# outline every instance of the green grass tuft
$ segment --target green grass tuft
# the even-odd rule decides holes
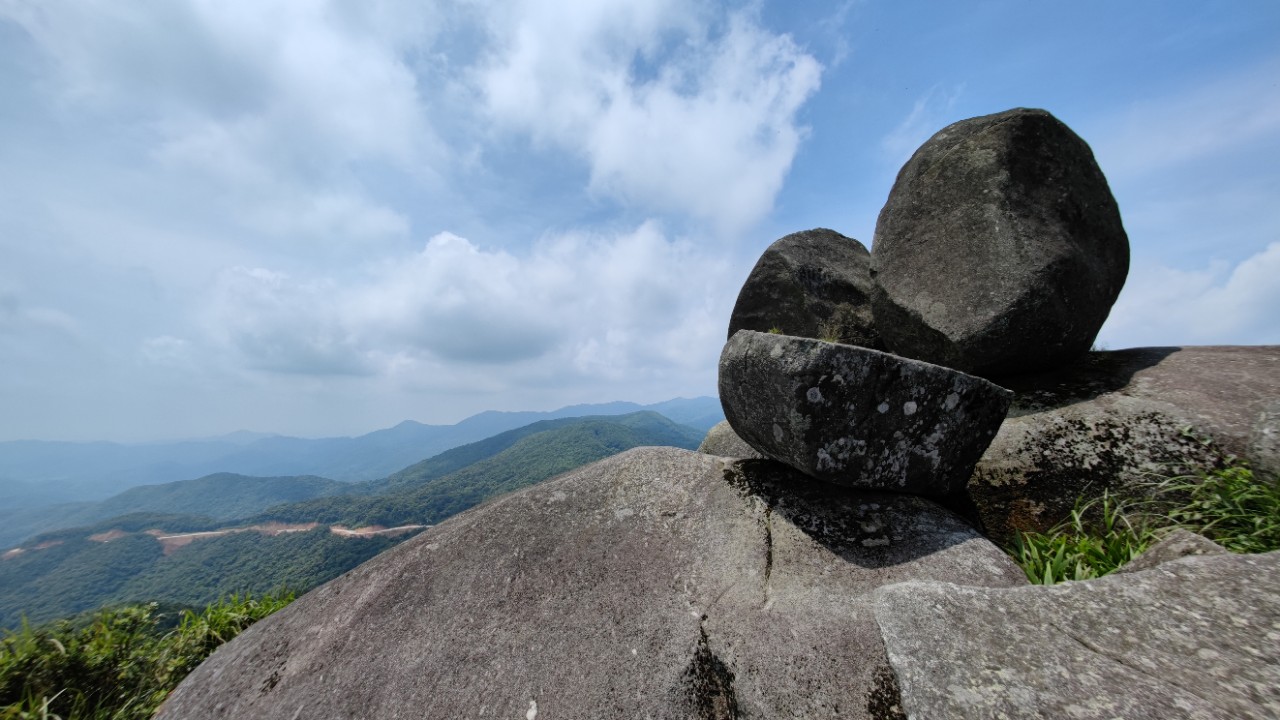
[[[1248,467],[1236,465],[1195,476],[1174,477],[1153,486],[1153,500],[1142,502],[1124,501],[1106,493],[1093,501],[1078,501],[1069,519],[1045,533],[1022,533],[1007,550],[1033,583],[1051,584],[1068,580],[1086,580],[1106,575],[1138,556],[1170,529],[1181,527],[1200,534],[1235,552],[1252,553],[1280,550],[1280,479],[1256,476]]]

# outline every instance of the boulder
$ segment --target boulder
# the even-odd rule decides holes
[[[729,322],[729,338],[739,329],[788,334],[881,349],[879,338],[874,326],[870,302],[872,288],[869,251],[858,241],[827,229],[819,228],[785,236],[768,247],[757,262],[740,291]]]
[[[1027,580],[1004,554],[949,512],[922,498],[859,492],[809,480],[772,461],[733,461],[671,448],[638,448],[455,516],[306,595],[224,645],[182,682],[158,713],[160,720],[234,718],[643,718],[896,718],[897,691],[873,616],[871,593],[887,583],[916,579],[1000,587],[1020,586]]]
[[[975,463],[1000,425],[1013,394],[983,379],[927,363],[910,360],[874,350],[804,338],[742,330],[733,336],[722,351],[719,369],[719,391],[726,418],[737,434],[756,450],[816,478],[842,485],[944,498],[963,490]]]
[[[939,131],[918,150],[900,172],[877,222],[870,265],[875,284],[872,303],[875,324],[887,348],[895,353],[994,378],[1064,365],[1089,350],[1126,279],[1129,262],[1128,242],[1115,201],[1088,145],[1065,125],[1044,110],[1016,109],[958,122]]]
[[[1164,563],[1190,556],[1225,554],[1227,550],[1208,538],[1182,528],[1175,528],[1131,561],[1115,571],[1117,573],[1130,573],[1148,570]]]
[[[697,451],[706,454],[732,458],[751,459],[761,459],[765,457],[740,438],[733,430],[728,421],[724,420],[718,423],[709,430]]]
[[[900,689],[902,708],[912,718],[1072,718],[1077,720],[1186,718],[1203,720],[1280,718],[1280,553],[1246,556],[1230,554],[1182,558],[1143,572],[1116,574],[1086,582],[1004,589],[965,587],[945,583],[913,582],[887,587],[877,594],[875,612]]]
[[[1235,347],[1142,348],[1108,352],[1092,352],[1068,368],[1007,380],[1015,395],[1008,418],[975,468],[967,489],[988,535],[1004,543],[1021,531],[1045,531],[1066,517],[1080,496],[1096,496],[1106,490],[1125,497],[1146,497],[1154,483],[1164,478],[1199,473],[1240,459],[1261,473],[1280,473],[1280,457],[1274,439],[1280,432],[1280,415],[1274,411],[1280,394],[1280,346]]]

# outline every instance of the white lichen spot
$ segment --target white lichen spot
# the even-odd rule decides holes
[[[903,406],[903,410],[904,414],[908,416],[912,415],[916,412],[918,407],[916,402],[912,401],[907,401]]]
[[[883,402],[877,407],[877,411],[882,414],[886,413],[889,409],[889,405],[887,402]]]
[[[631,649],[631,653],[633,656],[637,656],[639,654],[638,653],[637,649],[633,648]]]
[[[959,395],[953,392],[947,396],[944,402],[944,408],[947,412],[955,409],[959,402]]]
[[[624,508],[615,509],[614,514],[615,519],[621,520],[634,515],[636,513],[632,508]]]
[[[550,497],[550,502],[562,502],[567,499],[567,495],[562,491],[555,491]]]
[[[772,427],[773,433],[774,438],[776,442],[782,442],[784,436],[784,432],[780,425],[775,422]]]
[[[822,393],[818,387],[811,387],[807,392],[807,398],[810,403],[819,403],[823,401]]]
[[[536,720],[537,715],[538,713],[536,700],[531,700],[529,708],[526,713],[526,720]]]

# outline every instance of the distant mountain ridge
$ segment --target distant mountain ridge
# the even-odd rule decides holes
[[[253,476],[292,476],[311,475],[349,482],[381,478],[439,452],[541,420],[592,415],[619,415],[650,409],[678,423],[706,431],[723,417],[716,397],[680,398],[650,405],[621,402],[570,406],[547,412],[483,412],[451,425],[429,425],[410,421],[355,437],[308,439],[242,431],[213,439],[131,445],[104,442],[18,441],[0,442],[0,525],[7,520],[5,510],[46,506],[64,502],[104,499],[127,488],[196,478],[222,472]]]
[[[529,485],[630,448],[645,445],[669,445],[691,449],[701,441],[703,431],[676,423],[653,411],[621,415],[547,419],[439,454],[377,481],[343,483],[316,477],[257,478],[223,473],[192,480],[132,488],[106,501],[81,506],[78,517],[95,518],[117,511],[122,515],[40,534],[0,558],[0,627],[12,627],[23,612],[36,623],[115,602],[154,600],[199,605],[231,592],[266,592],[286,585],[300,592],[333,577],[409,536],[355,535],[334,526],[429,525],[497,495]]]

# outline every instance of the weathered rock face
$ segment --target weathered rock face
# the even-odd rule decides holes
[[[987,381],[944,368],[868,349],[802,338],[743,330],[734,335],[723,349],[719,370],[719,392],[728,422],[742,439],[763,454],[823,480],[846,486],[946,497],[964,488],[974,465],[1005,417],[1012,393]]]
[[[1225,554],[1229,551],[1206,537],[1181,528],[1176,528],[1131,561],[1114,572],[1123,574],[1149,570],[1164,563],[1190,556],[1214,555]]]
[[[1263,472],[1280,473],[1280,456],[1273,440],[1280,432],[1280,416],[1272,410],[1280,397],[1280,346],[1232,347],[1150,348],[1092,353],[1068,368],[1008,380],[1016,394],[1010,414],[976,467],[967,488],[987,533],[998,541],[1009,541],[1018,531],[1046,530],[1067,516],[1078,497],[1108,490],[1124,495],[1141,495],[1154,480],[1221,466],[1233,455]]]
[[[877,595],[875,612],[899,684],[903,709],[912,718],[1074,718],[1081,720],[1121,718],[1280,718],[1280,645],[1275,636],[1280,620],[1280,553],[1247,556],[1229,554],[1186,558],[1161,564],[1155,569],[1079,583],[1007,589],[964,587],[941,583],[906,583],[886,588]]]
[[[670,448],[639,448],[455,516],[303,597],[226,644],[186,679],[163,706],[158,718],[388,718],[535,717],[580,718],[892,718],[898,695],[869,602],[872,591],[888,583],[919,578],[1006,588],[1026,581],[1005,555],[948,512],[922,498],[852,491],[808,480],[771,461],[736,462]]]
[[[698,452],[722,457],[748,459],[761,459],[765,457],[741,439],[733,430],[726,419],[717,424],[710,429],[699,447]]]
[[[829,340],[842,343],[882,349],[872,320],[871,299],[870,252],[858,241],[827,229],[820,228],[788,235],[774,242],[761,256],[741,289],[729,322],[729,338],[739,329],[767,332],[772,330],[791,335]]]
[[[1088,145],[1053,116],[1042,110],[1017,109],[958,122],[941,130],[925,143],[901,170],[877,222],[871,262],[874,320],[883,341],[892,352],[992,378],[1059,366],[1089,350],[1128,274],[1129,246],[1116,203]]]

